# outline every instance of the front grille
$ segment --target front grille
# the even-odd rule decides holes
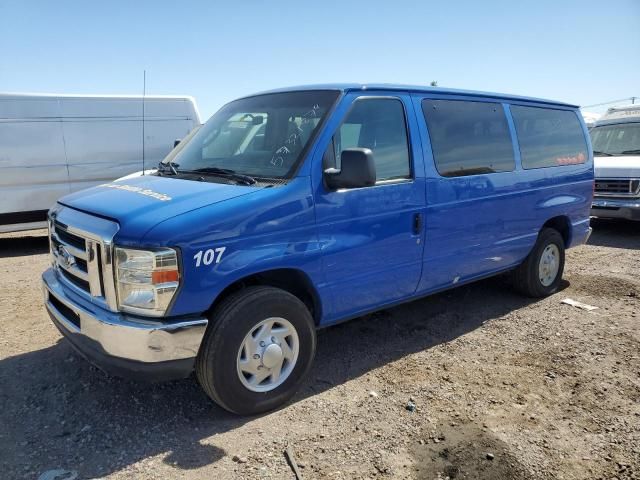
[[[75,235],[71,233],[66,230],[66,226],[64,226],[59,222],[54,222],[55,231],[59,239],[63,242],[70,245],[75,247],[81,250],[85,250],[86,246],[85,239],[79,236]]]
[[[104,296],[104,284],[102,279],[101,256],[100,252],[102,245],[73,231],[71,226],[55,221],[51,225],[50,239],[52,253],[56,267],[62,278],[88,295],[99,298]]]
[[[85,292],[90,293],[90,286],[89,282],[78,277],[72,274],[68,271],[60,268],[60,273],[64,278],[77,287]]]
[[[595,195],[600,196],[625,197],[633,197],[640,196],[640,179],[622,179],[600,178],[596,178],[595,183]]]
[[[76,258],[75,262],[78,267],[81,270],[86,273],[88,273],[88,265],[86,261],[80,258]]]
[[[119,228],[117,223],[63,206],[58,205],[49,212],[49,228],[52,263],[59,279],[65,286],[103,308],[113,311],[118,310],[114,280],[112,246],[113,239]]]
[[[87,247],[87,241],[79,235],[70,232],[58,222],[54,222],[50,237],[51,243],[52,254],[59,271],[67,280],[85,292],[91,295],[91,291],[88,261],[89,255]]]

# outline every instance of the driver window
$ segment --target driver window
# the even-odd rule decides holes
[[[365,98],[355,102],[344,121],[335,134],[333,140],[333,145],[336,167],[340,168],[340,153],[344,150],[350,148],[368,148],[372,150],[376,168],[376,175],[377,181],[411,178],[410,160],[407,131],[403,105],[399,99],[385,98]]]

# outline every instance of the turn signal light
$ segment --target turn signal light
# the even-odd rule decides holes
[[[179,279],[179,275],[178,270],[162,270],[158,271],[152,271],[152,284],[160,284],[172,282],[177,282]]]

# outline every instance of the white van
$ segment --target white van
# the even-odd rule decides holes
[[[100,96],[29,94],[0,94],[0,232],[5,232],[45,227],[46,211],[63,195],[115,179],[134,172],[155,167],[173,148],[175,140],[185,137],[193,128],[200,125],[200,119],[194,99],[186,96],[145,96],[143,125],[143,96]]]
[[[610,218],[617,218],[640,221],[640,105],[630,105],[628,106],[611,108],[601,117],[590,131],[594,153],[595,181],[594,199],[591,212],[595,217]]]

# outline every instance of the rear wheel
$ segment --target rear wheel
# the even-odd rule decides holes
[[[517,290],[525,295],[532,297],[542,297],[550,295],[557,291],[563,274],[565,259],[564,239],[557,230],[550,228],[545,228],[540,233],[532,250],[525,260],[513,273],[514,285]]]
[[[213,313],[196,362],[196,375],[205,392],[219,405],[232,412],[244,415],[257,414],[279,407],[294,395],[310,369],[316,348],[316,335],[313,320],[305,304],[291,294],[278,288],[258,286],[245,289],[225,299]]]

